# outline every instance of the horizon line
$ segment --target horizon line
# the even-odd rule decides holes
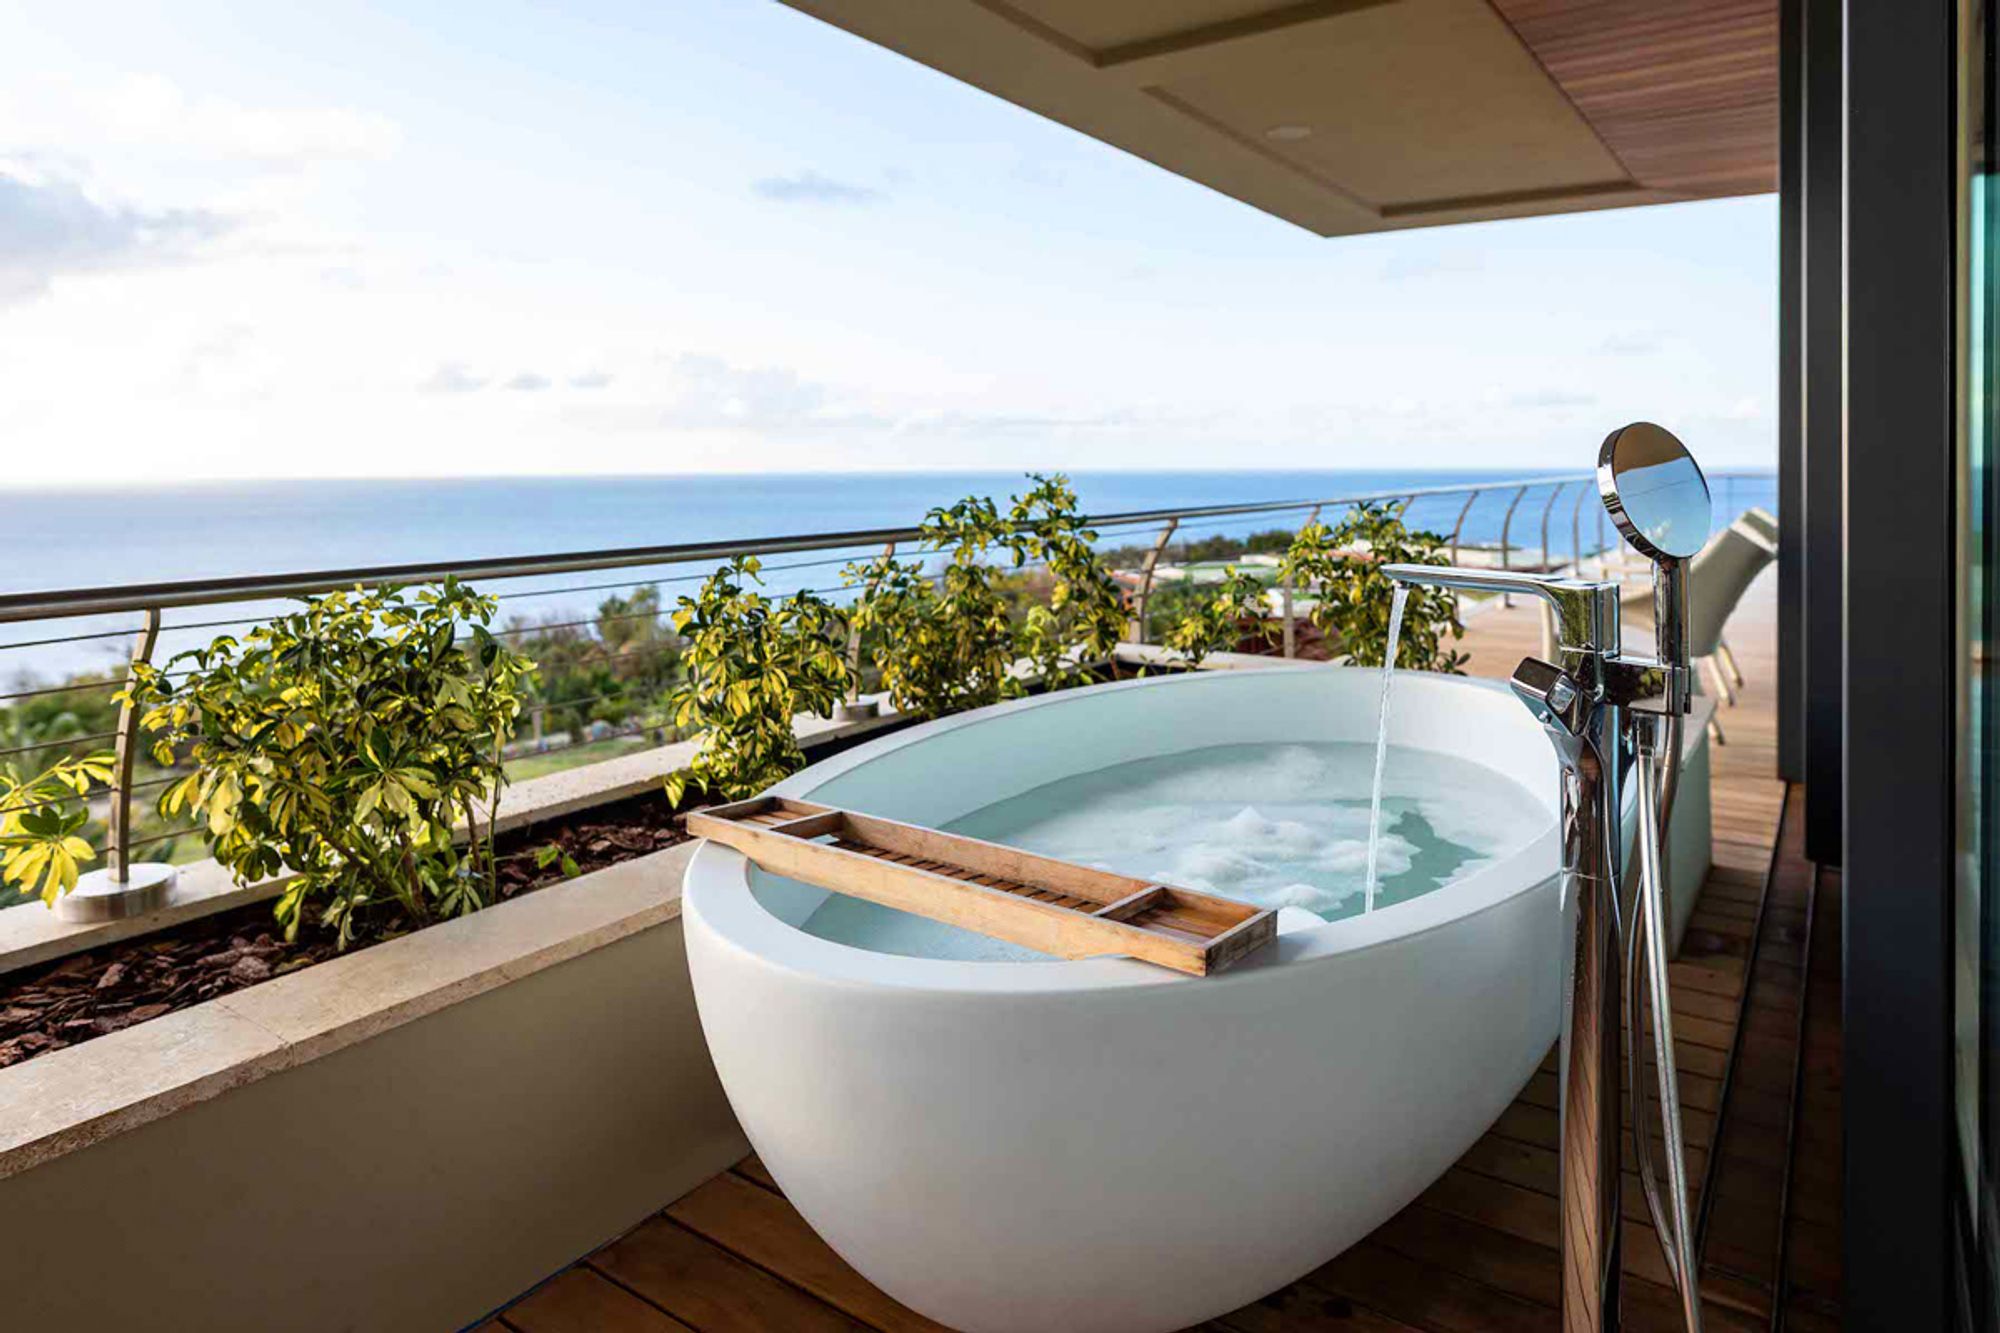
[[[163,489],[220,485],[265,484],[341,484],[507,482],[599,482],[771,478],[1024,477],[1032,474],[1078,476],[1276,476],[1357,474],[1457,476],[1486,473],[1502,476],[1583,475],[1591,469],[1542,465],[1413,465],[1407,466],[1295,467],[1106,467],[1074,468],[865,468],[744,471],[727,470],[640,472],[474,473],[229,475],[164,478],[16,478],[0,489],[0,497],[26,491]],[[1776,466],[1743,465],[1714,467],[1714,474],[1776,475]]]

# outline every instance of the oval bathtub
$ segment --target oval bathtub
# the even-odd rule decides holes
[[[969,1333],[1054,1329],[1127,1333],[1177,1329],[1243,1305],[1300,1277],[1373,1230],[1423,1190],[1484,1132],[1535,1070],[1558,1031],[1561,943],[1553,753],[1539,728],[1503,686],[1451,677],[1399,676],[1391,742],[1472,760],[1526,787],[1545,821],[1519,849],[1419,898],[1331,923],[1291,910],[1276,945],[1217,977],[1193,979],[1129,960],[957,961],[873,953],[798,930],[824,892],[757,873],[736,851],[706,843],[688,863],[684,903],[687,947],[701,1019],[720,1076],[752,1144],[804,1217],[859,1272],[919,1312]],[[1087,768],[1243,742],[1373,741],[1380,675],[1369,669],[1279,669],[1170,676],[1065,692],[926,723],[797,773],[774,791],[935,826]]]

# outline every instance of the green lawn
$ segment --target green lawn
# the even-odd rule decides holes
[[[566,747],[540,754],[533,754],[506,761],[505,768],[510,781],[518,781],[584,766],[651,747],[651,743],[643,736],[628,736],[586,745]]]

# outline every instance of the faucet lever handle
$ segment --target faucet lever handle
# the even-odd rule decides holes
[[[1569,674],[1551,663],[1529,656],[1522,659],[1510,678],[1510,687],[1543,725],[1573,735],[1581,734],[1587,721],[1590,700],[1584,688]]]

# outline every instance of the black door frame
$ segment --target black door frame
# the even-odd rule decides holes
[[[1812,756],[1829,741],[1820,690],[1810,683],[1825,641],[1843,645],[1838,731],[1844,910],[1844,1244],[1847,1322],[1854,1329],[1948,1328],[1953,1213],[1952,914],[1956,843],[1959,375],[1959,147],[1958,6],[1950,0],[1850,0],[1845,7],[1845,171],[1844,416],[1840,606],[1828,608],[1816,536],[1825,514],[1816,477],[1821,439],[1806,445],[1807,776],[1809,801],[1821,776]],[[1813,176],[1814,35],[1822,0],[1809,0],[1807,27],[1807,175]],[[1807,357],[1808,436],[1819,435],[1818,402],[1835,391]],[[1817,234],[1809,217],[1805,266],[1812,286]]]

